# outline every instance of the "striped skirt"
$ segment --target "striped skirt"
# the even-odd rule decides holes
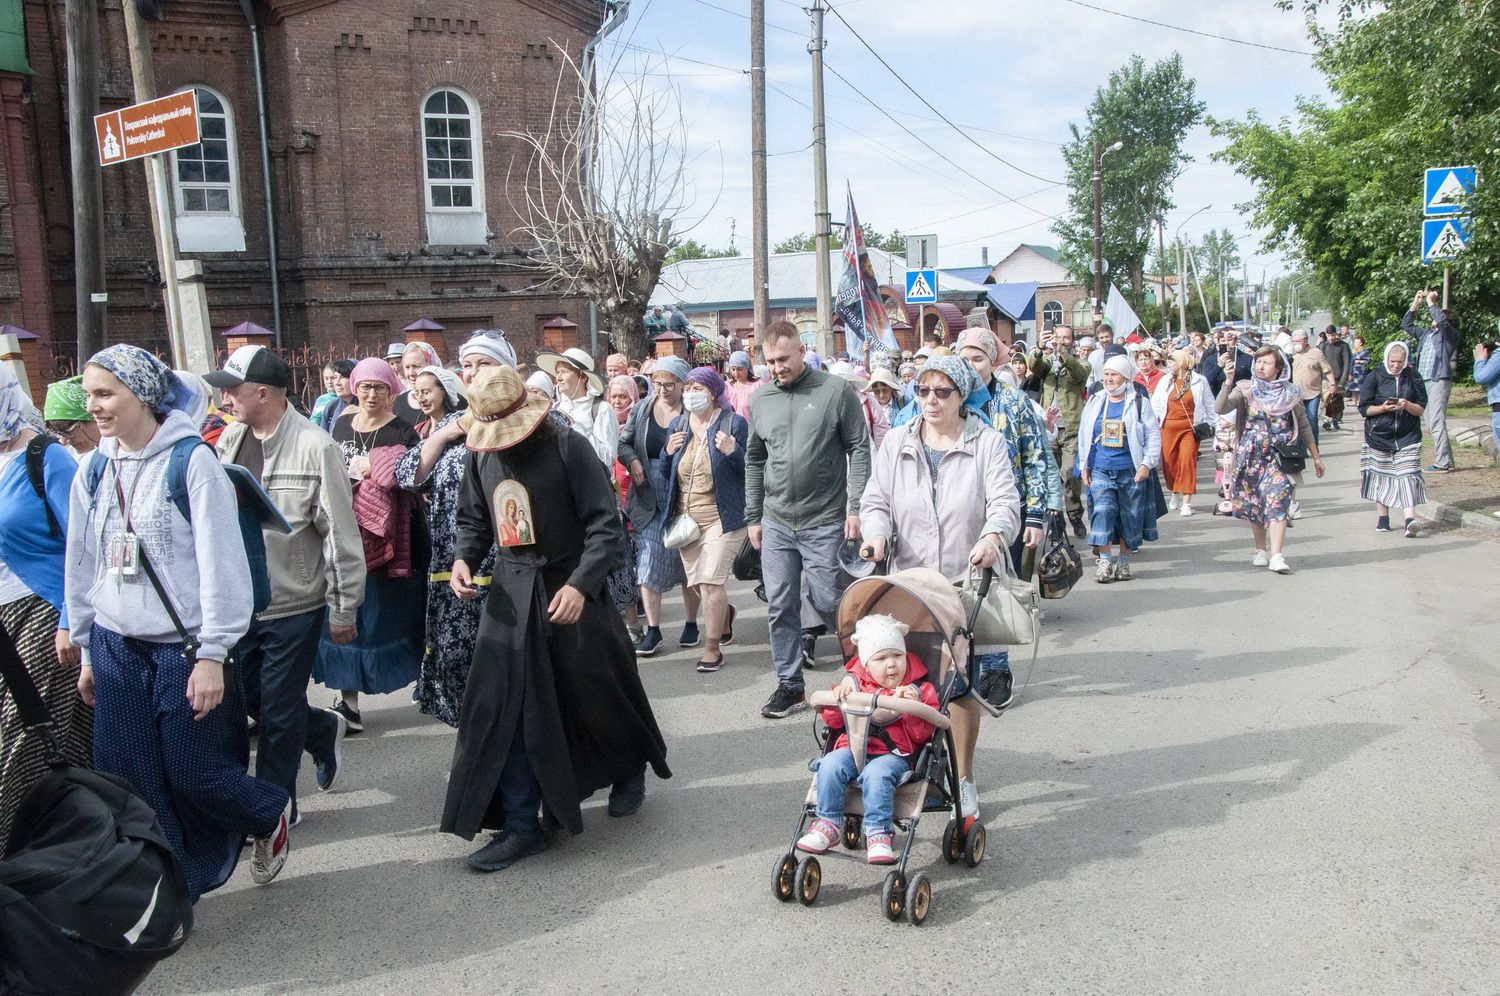
[[[1364,444],[1361,455],[1361,498],[1393,508],[1409,508],[1426,502],[1425,483],[1421,468],[1421,445],[1416,444],[1393,452],[1381,451]]]
[[[86,768],[92,766],[92,709],[84,704],[77,692],[79,666],[60,667],[54,646],[60,614],[40,596],[30,595],[0,606],[0,623],[14,641],[22,662],[51,714],[60,747],[69,764]],[[45,754],[38,741],[24,734],[16,706],[8,690],[0,682],[0,854],[5,850],[19,802],[47,770]]]

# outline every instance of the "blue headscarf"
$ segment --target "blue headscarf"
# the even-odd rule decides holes
[[[674,356],[668,356],[657,359],[653,368],[653,372],[664,372],[685,383],[692,368],[684,358]]]
[[[159,416],[174,410],[189,412],[193,403],[192,393],[164,362],[142,348],[127,344],[117,344],[108,347],[92,356],[87,364],[98,366],[114,375],[144,404]]]

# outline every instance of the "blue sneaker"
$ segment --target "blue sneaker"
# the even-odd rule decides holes
[[[655,654],[663,641],[659,627],[648,626],[643,632],[635,645],[635,652],[637,657],[649,657]]]
[[[684,649],[689,649],[701,645],[702,641],[699,628],[695,621],[689,621],[684,626],[679,639],[679,646]]]
[[[336,721],[335,739],[329,756],[315,761],[315,777],[318,789],[324,792],[330,791],[334,787],[341,770],[341,754],[342,742],[349,730],[348,722],[344,715],[332,709],[323,710]]]

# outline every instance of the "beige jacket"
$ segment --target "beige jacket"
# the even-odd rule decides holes
[[[352,490],[341,451],[333,439],[289,406],[277,428],[262,441],[264,464],[260,482],[292,528],[290,535],[267,530],[265,538],[272,597],[270,605],[256,617],[262,620],[283,618],[328,606],[330,625],[352,626],[365,594],[366,569],[362,541],[352,508]],[[232,423],[222,432],[217,449],[224,463],[235,463],[248,428],[244,423]]]
[[[1301,391],[1304,400],[1310,400],[1321,396],[1333,371],[1320,349],[1310,346],[1305,351],[1293,354],[1292,365],[1292,380]]]

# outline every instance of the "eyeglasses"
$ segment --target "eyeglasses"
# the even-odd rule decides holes
[[[46,427],[53,436],[61,438],[69,437],[78,429],[79,421],[71,422],[50,422],[46,423]]]
[[[675,378],[670,380],[653,380],[652,383],[657,390],[669,390],[677,388],[679,385]]]
[[[940,400],[947,400],[955,394],[958,389],[954,387],[940,387],[920,386],[916,388],[917,396],[924,399],[930,395],[934,395]]]

